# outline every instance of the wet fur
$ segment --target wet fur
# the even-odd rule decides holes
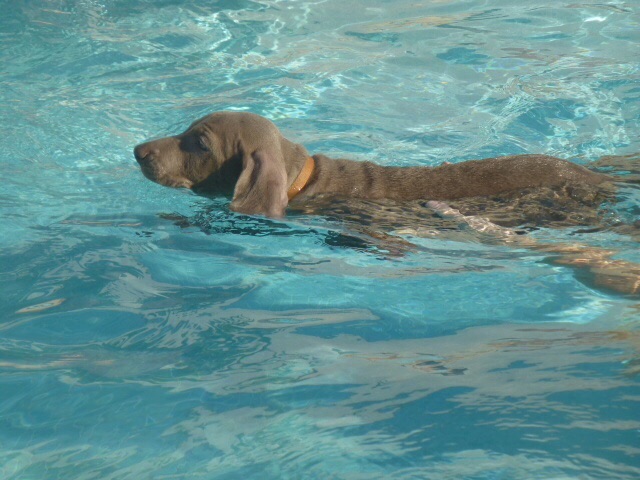
[[[275,125],[264,117],[244,112],[218,112],[198,120],[181,134],[144,143],[135,147],[134,154],[144,174],[153,181],[170,187],[186,187],[205,195],[232,195],[231,209],[238,212],[276,217],[283,216],[288,205],[287,192],[301,170],[309,154],[303,146],[284,138]],[[490,197],[539,188],[562,188],[589,185],[602,185],[610,181],[609,177],[568,161],[544,155],[523,155],[502,157],[429,167],[392,167],[344,159],[333,159],[321,154],[314,154],[315,169],[307,185],[292,203],[300,205],[317,196],[407,202],[417,200],[453,200],[475,197]]]
[[[597,223],[599,205],[614,194],[613,178],[567,161],[544,155],[522,155],[471,161],[434,167],[384,167],[373,163],[331,158],[317,153],[314,157],[316,167],[306,187],[291,203],[292,209],[304,214],[335,215],[355,227],[355,231],[379,242],[392,254],[400,255],[416,246],[402,238],[384,232],[393,232],[409,235],[431,235],[428,226],[436,216],[455,225],[466,223],[474,231],[495,241],[542,252],[550,257],[551,261],[574,269],[591,284],[620,293],[636,295],[640,293],[640,265],[612,258],[615,252],[578,244],[544,244],[504,227],[527,224],[587,225]],[[272,122],[256,115],[236,112],[220,112],[205,117],[195,122],[181,134],[144,143],[135,147],[134,154],[145,176],[161,185],[190,188],[201,195],[232,195],[230,209],[237,212],[281,218],[289,204],[286,192],[294,182],[309,155],[304,147],[285,139]]]

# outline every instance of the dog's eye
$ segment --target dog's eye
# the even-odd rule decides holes
[[[210,151],[210,148],[207,142],[207,138],[204,136],[199,136],[197,139],[197,144],[200,149],[204,151]]]

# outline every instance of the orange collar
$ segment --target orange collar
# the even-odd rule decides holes
[[[303,167],[298,176],[293,183],[287,193],[288,199],[290,201],[300,193],[304,189],[308,182],[314,170],[315,166],[315,162],[313,158],[309,156],[306,161]]]

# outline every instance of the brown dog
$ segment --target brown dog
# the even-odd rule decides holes
[[[440,216],[467,224],[474,230],[510,244],[548,253],[554,263],[570,266],[590,275],[592,284],[626,294],[640,294],[640,265],[611,258],[616,252],[577,244],[544,244],[526,236],[521,236],[482,217],[464,215],[441,200],[517,196],[516,207],[528,195],[520,192],[535,190],[549,190],[553,196],[584,190],[605,190],[615,179],[567,161],[544,155],[522,155],[471,161],[434,167],[383,167],[372,163],[330,158],[320,154],[309,156],[305,148],[284,138],[272,122],[255,114],[236,112],[221,112],[209,115],[193,123],[184,133],[135,146],[134,154],[145,176],[161,185],[190,188],[198,193],[212,195],[232,195],[231,209],[242,213],[281,217],[292,200],[300,206],[311,205],[315,199],[349,199],[353,202],[386,200],[409,203],[416,200],[427,200],[427,206]],[[591,204],[597,207],[600,197],[595,195]],[[408,234],[416,234],[417,230],[411,228]],[[480,210],[486,214],[488,210],[484,207]]]
[[[207,116],[193,123],[184,133],[135,146],[134,153],[145,176],[161,185],[190,188],[198,193],[233,195],[230,209],[242,213],[281,217],[290,201],[321,195],[374,200],[387,199],[398,201],[425,200],[452,200],[469,197],[489,196],[538,187],[556,187],[566,185],[596,185],[609,181],[609,177],[564,160],[544,155],[521,155],[471,161],[434,167],[384,167],[372,163],[330,158],[319,154],[310,156],[304,147],[285,139],[272,122],[255,114],[240,112],[219,112]]]

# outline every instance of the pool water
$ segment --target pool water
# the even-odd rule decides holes
[[[2,0],[0,22],[0,123],[2,183],[0,197],[0,479],[329,479],[635,479],[640,477],[640,299],[599,288],[573,268],[552,263],[545,252],[488,241],[462,227],[411,240],[416,249],[394,255],[338,218],[297,213],[278,221],[233,214],[225,198],[209,199],[154,184],[142,176],[132,156],[132,146],[152,137],[179,133],[196,118],[220,109],[245,110],[270,117],[289,138],[316,152],[391,165],[431,165],[506,154],[547,153],[585,164],[606,156],[640,153],[640,4],[636,1],[390,1],[222,0],[218,1]],[[547,242],[574,242],[618,251],[616,258],[639,262],[637,237],[627,231],[568,227],[530,232]],[[629,226],[638,221],[640,191],[629,183],[606,214]]]

